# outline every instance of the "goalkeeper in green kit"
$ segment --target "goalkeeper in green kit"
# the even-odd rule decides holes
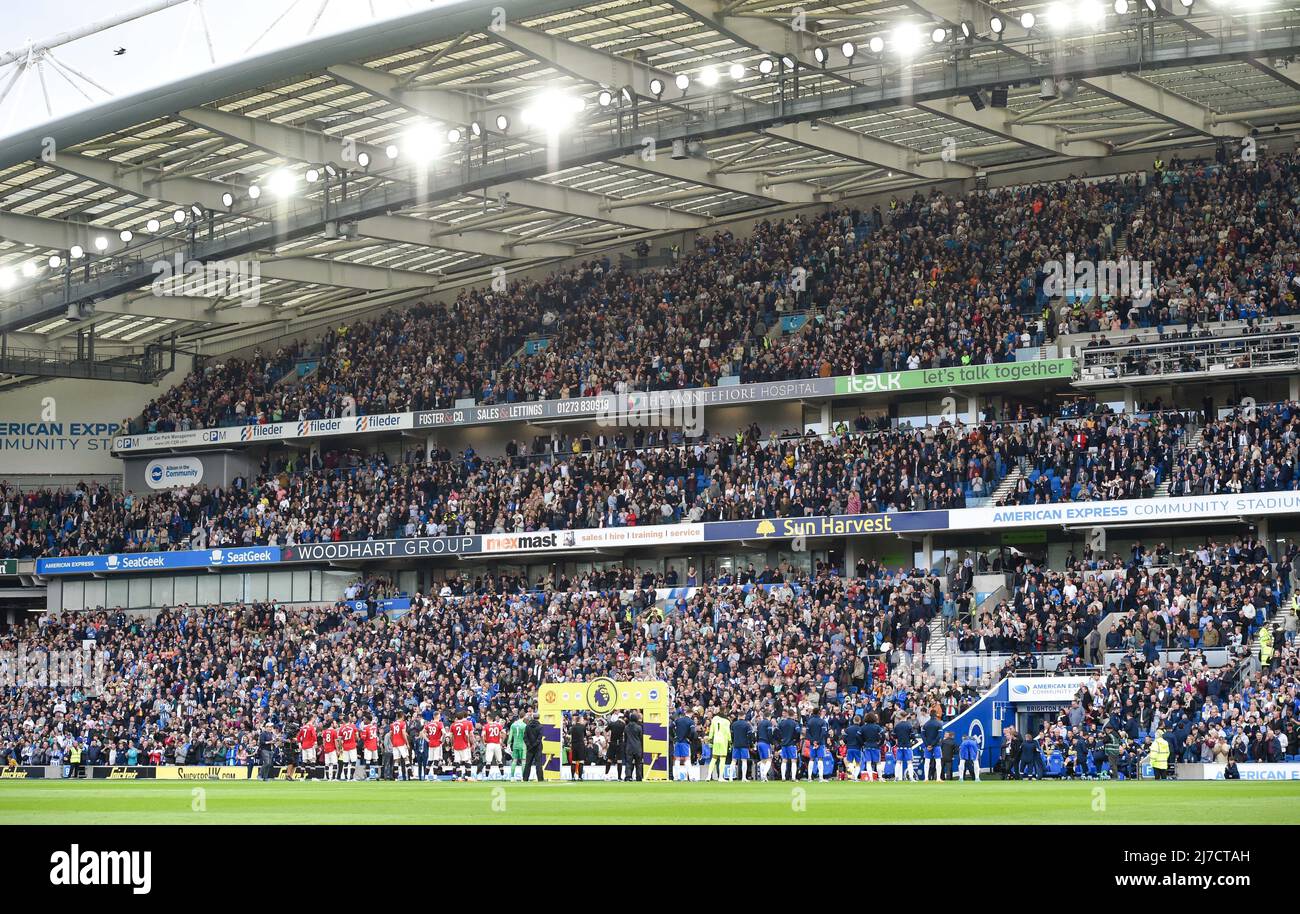
[[[516,769],[520,767],[525,756],[526,750],[524,737],[526,724],[521,714],[511,725],[508,733],[510,754],[509,780],[516,780]]]

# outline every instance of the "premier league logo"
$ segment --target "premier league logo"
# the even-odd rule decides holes
[[[594,712],[603,714],[614,709],[616,702],[617,692],[615,683],[606,677],[592,681],[588,686],[586,695],[589,708]]]

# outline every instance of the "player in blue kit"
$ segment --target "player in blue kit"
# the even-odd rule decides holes
[[[930,716],[921,727],[921,737],[923,745],[923,779],[944,781],[941,757],[942,725],[941,720],[942,708],[936,703],[931,709]]]
[[[863,779],[876,781],[880,780],[880,766],[882,755],[882,748],[885,741],[885,730],[880,726],[878,715],[874,712],[869,712],[866,716],[861,728],[862,755],[867,769],[863,773]]]
[[[758,780],[767,781],[771,766],[772,745],[774,730],[771,720],[764,716],[757,721],[756,728],[756,745],[758,764]]]
[[[797,777],[798,745],[801,732],[800,724],[787,714],[778,721],[776,729],[780,749],[781,767],[781,779],[785,781],[794,781]]]
[[[808,778],[811,782],[815,770],[817,779],[824,782],[824,768],[822,762],[827,747],[828,727],[826,720],[814,709],[805,720],[805,730],[809,744]]]
[[[904,716],[895,721],[893,728],[894,734],[897,744],[897,762],[901,767],[897,774],[898,781],[916,780],[916,774],[913,762],[913,744],[915,740],[915,729],[910,717]]]
[[[681,781],[691,780],[689,759],[691,742],[695,732],[695,722],[683,709],[673,721],[675,771],[673,779]]]
[[[853,780],[857,779],[861,770],[862,761],[860,732],[862,719],[860,715],[855,715],[850,723],[844,728],[843,737],[845,748],[845,767],[848,777]]]
[[[732,757],[739,776],[739,780],[744,781],[749,779],[746,775],[750,766],[752,745],[754,736],[754,727],[747,718],[740,718],[732,723],[731,730]]]

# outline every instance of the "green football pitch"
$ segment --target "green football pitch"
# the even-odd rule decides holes
[[[0,782],[0,824],[556,824],[575,823],[630,824],[1300,824],[1300,782],[1147,782],[817,783],[792,785],[780,783],[489,783],[156,782]]]

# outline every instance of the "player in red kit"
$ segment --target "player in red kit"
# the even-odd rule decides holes
[[[390,723],[390,733],[395,771],[399,780],[407,780],[410,775],[411,752],[407,737],[407,724],[399,715]]]
[[[444,760],[443,743],[445,733],[443,721],[440,712],[436,712],[434,718],[425,724],[425,736],[429,744],[429,753],[430,767],[440,774]]]
[[[451,727],[453,742],[453,760],[456,767],[456,776],[462,780],[467,780],[472,772],[472,748],[474,729],[473,723],[467,717],[464,711],[458,713],[456,718]]]
[[[317,734],[316,719],[314,716],[299,729],[297,740],[299,746],[301,762],[304,766],[316,764],[317,748]]]
[[[338,772],[337,766],[338,762],[338,731],[332,719],[328,726],[322,731],[320,736],[323,753],[323,761],[325,768],[325,779],[335,779]]]
[[[484,777],[491,778],[493,773],[492,768],[503,766],[503,740],[504,728],[501,722],[489,716],[483,727],[484,755]]]
[[[361,741],[365,760],[367,766],[377,764],[379,760],[378,727],[373,715],[368,715],[360,728],[359,737]]]
[[[339,736],[341,747],[340,757],[341,775],[342,780],[356,780],[357,746],[357,727],[351,722],[346,722],[339,728]]]

